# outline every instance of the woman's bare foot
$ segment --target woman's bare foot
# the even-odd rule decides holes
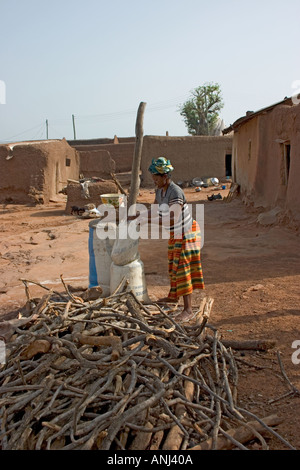
[[[185,323],[190,321],[194,316],[194,314],[192,310],[183,310],[182,312],[174,317],[174,320],[180,322]]]
[[[192,308],[192,296],[191,294],[187,294],[183,296],[184,309],[183,310],[179,315],[175,316],[174,320],[177,321],[185,323],[185,322],[189,322],[194,316],[194,314]]]

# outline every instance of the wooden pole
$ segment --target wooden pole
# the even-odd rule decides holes
[[[207,135],[209,135],[209,129],[208,114],[207,100],[207,96],[206,87],[204,87],[205,91],[205,109],[206,117],[207,131]]]
[[[48,141],[48,120],[46,120],[46,138]]]
[[[135,131],[136,135],[136,139],[133,160],[130,191],[128,203],[130,208],[133,206],[135,206],[139,191],[140,182],[139,180],[139,176],[141,157],[143,141],[143,119],[146,103],[141,102],[138,109],[136,123]],[[135,214],[135,207],[133,207],[130,212],[130,216],[131,215]]]

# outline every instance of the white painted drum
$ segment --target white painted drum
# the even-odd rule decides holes
[[[110,295],[110,267],[112,262],[111,253],[115,242],[117,226],[115,222],[102,222],[96,219],[89,222],[89,287],[100,286],[103,291],[102,296],[106,297]]]

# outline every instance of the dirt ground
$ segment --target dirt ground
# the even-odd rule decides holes
[[[268,339],[275,342],[275,346],[266,352],[256,351],[236,351],[239,368],[238,398],[240,406],[262,418],[276,413],[283,420],[277,427],[277,432],[295,448],[300,450],[300,394],[291,394],[286,397],[281,397],[291,390],[280,369],[277,353],[279,351],[284,369],[291,383],[300,391],[300,365],[291,359],[300,357],[292,346],[293,342],[300,339],[300,231],[285,226],[263,225],[256,220],[261,210],[245,206],[239,197],[228,203],[222,200],[207,201],[207,196],[213,191],[209,187],[200,193],[188,187],[185,191],[188,203],[204,203],[204,245],[202,251],[202,263],[206,288],[205,293],[214,299],[210,323],[218,329],[224,340]],[[0,208],[0,229],[2,234],[0,245],[0,319],[14,317],[26,301],[25,290],[21,279],[33,280],[55,290],[64,291],[60,278],[73,287],[88,288],[88,254],[89,220],[65,214],[66,201],[62,195],[56,202],[35,207],[4,205]],[[149,296],[154,300],[168,294],[167,253],[167,240],[140,240],[140,254],[144,264]],[[287,446],[277,438],[268,435],[267,440],[270,449],[287,450]],[[139,202],[152,202],[154,195],[152,190],[140,189]],[[39,297],[46,292],[42,288],[32,285],[29,290],[33,296]],[[201,292],[196,292],[193,298],[194,307],[199,305]],[[256,450],[261,449],[261,444],[257,440],[251,447]],[[225,196],[229,190],[220,192]]]

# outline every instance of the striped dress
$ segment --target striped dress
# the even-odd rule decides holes
[[[156,201],[160,207],[172,206],[174,204],[180,204],[182,217],[174,226],[170,227],[170,237],[168,243],[168,267],[170,282],[170,289],[168,297],[175,300],[184,295],[190,294],[196,289],[204,289],[204,284],[201,260],[200,252],[201,240],[201,236],[199,224],[191,217],[185,197],[184,193],[181,188],[173,182],[171,182],[164,196],[161,190],[156,190]],[[159,215],[163,215],[164,212],[163,208]]]

